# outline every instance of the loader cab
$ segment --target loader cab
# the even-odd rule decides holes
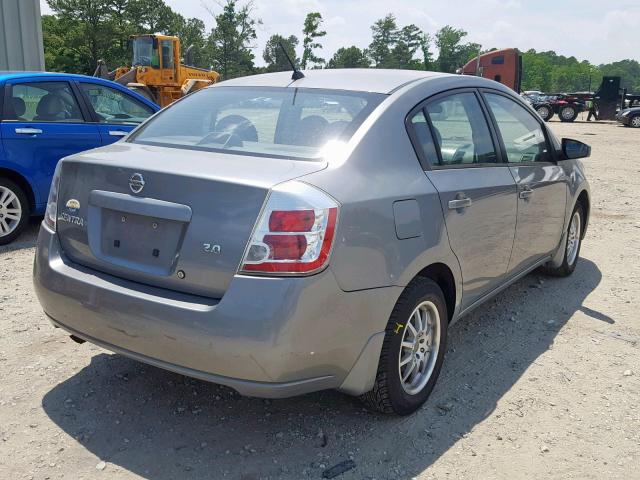
[[[150,67],[155,70],[159,71],[160,80],[164,83],[175,83],[177,80],[177,67],[179,64],[180,46],[178,37],[157,35],[143,35],[141,36],[135,36],[131,38],[133,49],[133,66]]]

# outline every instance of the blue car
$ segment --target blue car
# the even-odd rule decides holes
[[[48,193],[57,161],[66,156],[115,142],[161,108],[142,96],[116,83],[97,78],[70,74],[19,72],[0,72],[0,245],[13,241],[26,225],[31,215],[42,215],[45,209]]]

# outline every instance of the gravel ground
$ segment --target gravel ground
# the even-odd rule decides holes
[[[593,157],[585,161],[593,191],[591,223],[578,267],[572,277],[558,280],[531,274],[453,326],[442,376],[427,404],[413,416],[403,418],[380,416],[367,412],[356,399],[331,391],[278,401],[243,398],[228,389],[150,367],[88,344],[78,345],[47,322],[34,295],[31,278],[37,222],[13,245],[0,248],[0,479],[195,479],[322,478],[323,472],[337,464],[352,468],[339,479],[461,478],[502,479],[536,478],[617,479],[640,478],[640,326],[638,322],[640,209],[640,132],[606,123],[551,124],[558,135],[575,137],[593,145]]]

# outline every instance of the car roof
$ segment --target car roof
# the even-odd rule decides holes
[[[296,81],[291,80],[292,71],[263,74],[237,78],[221,82],[212,88],[219,86],[233,86],[314,88],[337,90],[359,91],[388,94],[407,84],[423,79],[452,75],[438,72],[407,70],[374,69],[319,69],[315,70],[303,70],[305,77]]]
[[[35,71],[0,71],[0,81],[3,81],[11,79],[27,77],[38,77],[57,78],[80,79],[86,80],[89,79],[96,79],[96,77],[92,77],[84,75],[53,72]]]
[[[117,88],[128,93],[137,99],[148,105],[154,107],[157,111],[160,107],[145,97],[131,90],[124,86],[110,80],[84,75],[53,72],[33,71],[0,71],[0,87],[5,81],[26,78],[39,78],[43,79],[72,80],[95,83]]]

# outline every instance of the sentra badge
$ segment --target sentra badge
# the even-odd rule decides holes
[[[80,209],[80,203],[78,200],[74,199],[69,199],[66,204],[67,209],[74,213],[76,211]]]

